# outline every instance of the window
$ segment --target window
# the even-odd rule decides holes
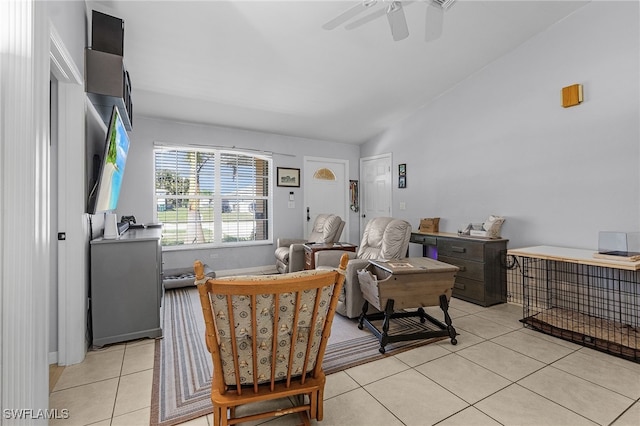
[[[163,223],[162,246],[178,246],[244,244],[256,242],[270,242],[270,221],[269,210],[271,191],[270,179],[271,157],[264,155],[257,155],[228,150],[158,147],[154,150],[155,164],[155,202],[158,221]]]

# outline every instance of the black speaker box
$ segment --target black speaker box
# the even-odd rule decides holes
[[[124,20],[93,10],[92,13],[92,49],[121,56],[123,56],[124,40]]]

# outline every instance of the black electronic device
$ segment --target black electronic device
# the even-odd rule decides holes
[[[115,17],[93,10],[92,13],[92,27],[91,31],[92,37],[92,49],[121,56],[123,56],[124,40],[124,22],[122,19]]]
[[[103,153],[100,163],[100,170],[98,173],[98,178],[89,196],[88,209],[88,213],[93,214],[101,212],[111,212],[116,209],[122,183],[130,141],[119,111],[117,107],[113,106],[105,141]]]
[[[136,220],[135,216],[132,215],[128,216],[124,216],[124,214],[121,218],[121,222],[126,222],[130,224],[136,224]]]

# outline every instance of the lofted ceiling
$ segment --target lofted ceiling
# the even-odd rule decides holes
[[[277,134],[358,144],[368,140],[435,99],[461,81],[586,4],[586,1],[503,1],[458,0],[444,15],[443,34],[434,41],[425,42],[426,4],[424,0],[403,2],[410,37],[396,42],[392,38],[387,20],[384,16],[349,30],[343,25],[331,30],[322,29],[324,24],[359,2],[298,0],[278,1],[159,1],[106,0],[87,5],[125,20],[125,63],[131,75],[135,115],[247,129]],[[370,10],[385,8],[382,0]]]

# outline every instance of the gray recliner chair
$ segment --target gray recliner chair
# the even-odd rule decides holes
[[[345,253],[351,257],[347,265],[345,281],[336,312],[350,318],[358,317],[362,312],[364,301],[360,287],[357,271],[366,267],[369,259],[397,259],[406,257],[411,233],[411,225],[406,221],[389,217],[378,217],[369,221],[366,226],[357,253],[351,253],[339,250],[321,251],[317,252],[315,260],[316,269],[334,268],[339,265],[340,256]]]
[[[329,214],[319,214],[316,218],[311,233],[307,239],[278,238],[275,252],[276,264],[276,268],[279,273],[287,273],[300,271],[304,269],[304,243],[310,242],[321,243],[331,243],[339,241],[341,235],[345,225],[345,223],[340,216]]]

